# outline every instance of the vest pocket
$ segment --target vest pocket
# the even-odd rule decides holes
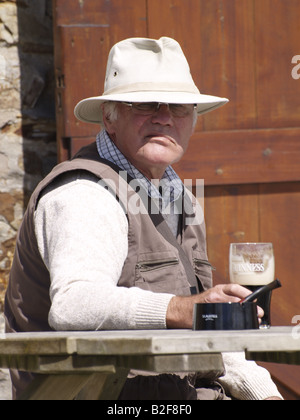
[[[208,267],[212,270],[215,271],[216,269],[217,268],[213,267],[209,261],[203,259],[193,258],[194,266],[196,271],[200,269],[198,268],[201,268],[201,266]]]
[[[179,259],[177,258],[173,258],[169,259],[165,259],[153,261],[148,261],[142,262],[137,264],[136,267],[141,273],[145,272],[149,272],[149,271],[163,268],[168,267],[179,264]]]
[[[159,252],[140,255],[135,267],[135,285],[137,287],[159,293],[178,293],[179,287],[182,287],[182,268],[180,262],[179,257],[169,252],[162,251],[160,254]]]
[[[193,267],[196,275],[199,279],[201,283],[204,290],[206,290],[212,287],[212,271],[216,270],[207,259],[207,257],[205,253],[198,251],[193,251],[192,253]]]

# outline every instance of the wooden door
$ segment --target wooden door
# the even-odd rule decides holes
[[[187,56],[195,82],[202,92],[230,98],[230,103],[223,108],[200,118],[185,159],[175,167],[182,179],[205,179],[205,211],[210,259],[217,268],[215,283],[228,282],[228,255],[230,242],[273,242],[275,250],[276,274],[282,281],[284,288],[274,293],[272,316],[274,325],[291,325],[293,317],[300,314],[300,259],[298,255],[300,248],[300,85],[294,57],[299,56],[300,20],[300,0],[78,0],[54,0],[56,61],[58,150],[59,160],[67,159],[82,145],[93,141],[99,127],[78,122],[73,115],[73,108],[79,100],[89,96],[101,95],[108,53],[113,44],[127,37],[144,36],[155,38],[167,35],[178,40]],[[269,367],[288,398],[300,398],[300,372],[299,368],[273,365]]]

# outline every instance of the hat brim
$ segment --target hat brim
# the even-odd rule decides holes
[[[197,113],[200,115],[210,112],[224,105],[230,101],[227,99],[209,95],[188,93],[184,92],[146,92],[140,91],[142,92],[136,92],[119,94],[107,95],[96,97],[87,98],[78,103],[74,111],[76,118],[86,123],[103,124],[101,106],[105,102],[113,101],[120,102],[154,102],[169,103],[192,104],[197,105]]]

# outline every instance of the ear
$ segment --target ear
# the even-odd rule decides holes
[[[114,125],[112,121],[111,123],[110,117],[105,111],[105,107],[103,103],[101,106],[101,107],[103,118],[103,124],[106,130],[109,134],[113,134],[114,132],[113,125]]]

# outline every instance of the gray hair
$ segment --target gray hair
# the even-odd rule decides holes
[[[118,118],[118,102],[115,102],[111,101],[109,102],[105,102],[103,105],[103,110],[104,118],[105,118],[111,122],[115,122]]]

